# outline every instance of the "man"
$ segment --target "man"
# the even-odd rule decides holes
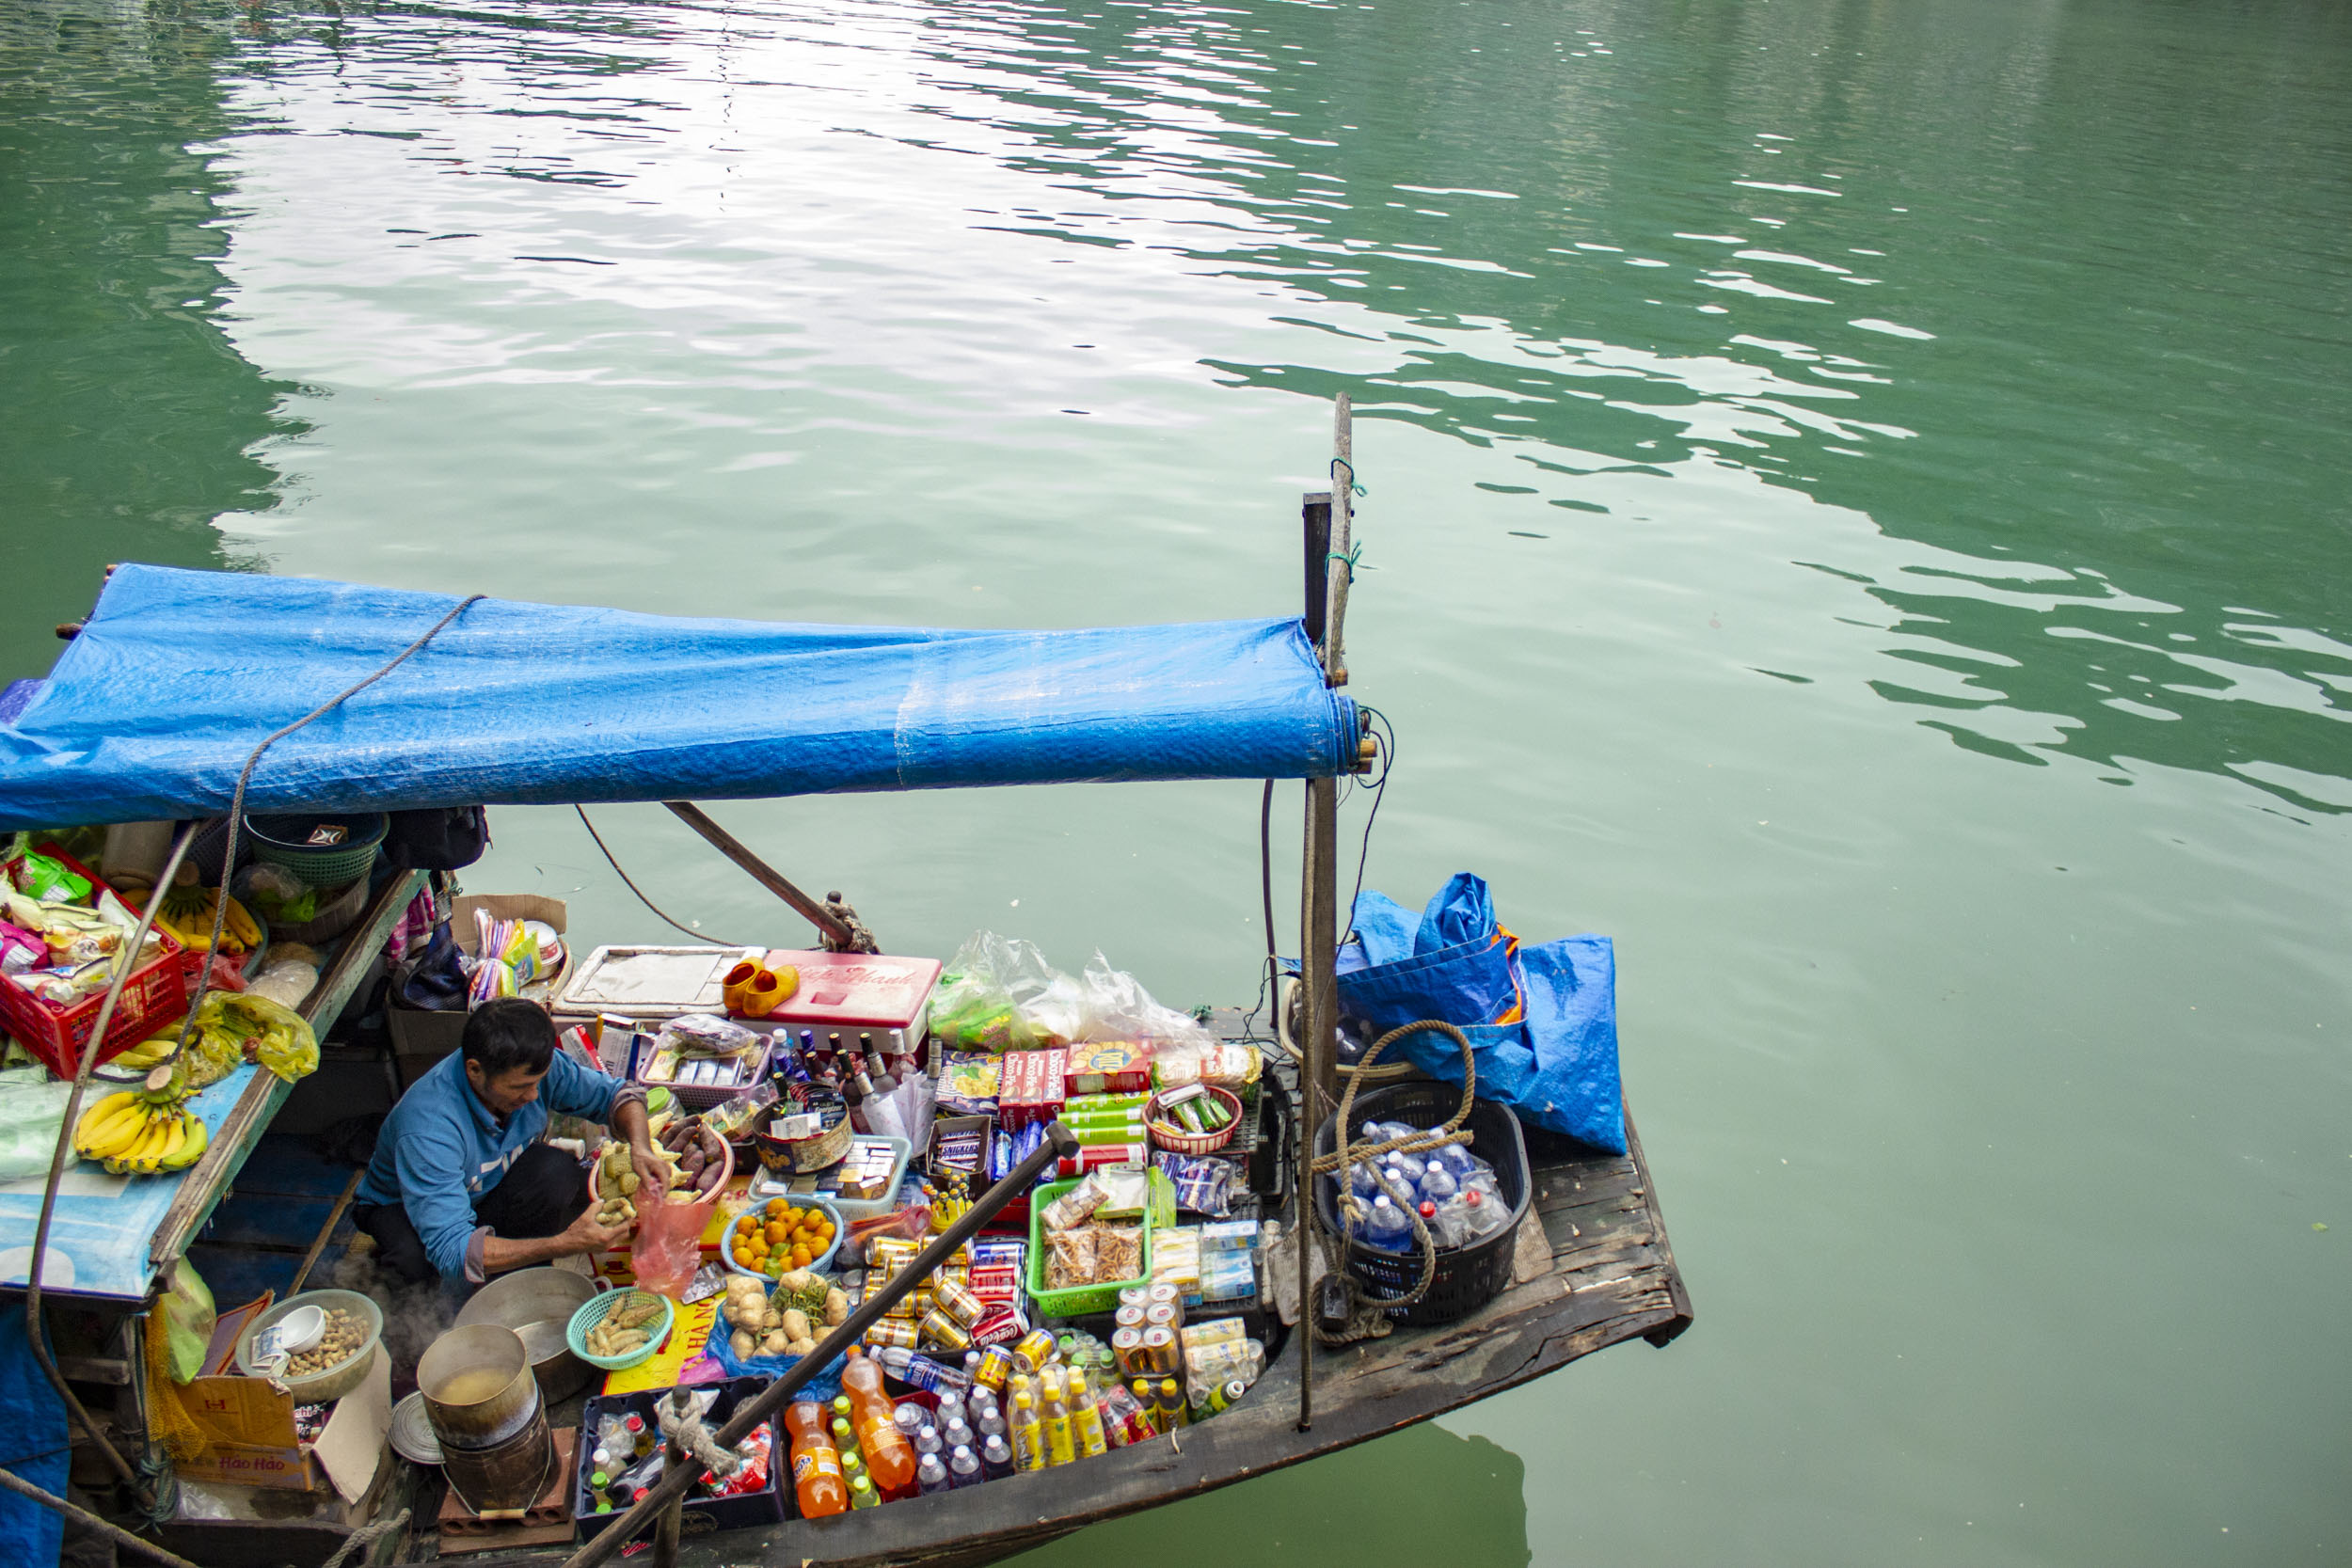
[[[459,1052],[437,1064],[416,1082],[386,1119],[358,1198],[354,1223],[375,1241],[384,1271],[412,1284],[434,1278],[477,1286],[498,1273],[611,1247],[625,1238],[628,1227],[599,1226],[588,1205],[585,1174],[575,1157],[539,1141],[552,1111],[603,1121],[628,1144],[639,1178],[660,1190],[664,1168],[652,1152],[643,1092],[573,1061],[559,1051],[556,1027],[538,1005],[520,998],[501,998],[474,1009],[464,1029]]]

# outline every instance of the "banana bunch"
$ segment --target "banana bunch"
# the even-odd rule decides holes
[[[108,1173],[153,1175],[192,1165],[205,1151],[210,1136],[201,1118],[184,1110],[184,1098],[167,1083],[162,1088],[118,1091],[87,1109],[75,1127],[74,1147],[81,1156],[100,1164]]]
[[[155,1037],[132,1047],[108,1059],[105,1065],[110,1069],[144,1072],[166,1062],[169,1057],[177,1040],[177,1032]]]
[[[212,925],[221,900],[226,896],[227,911],[222,929],[221,951],[231,956],[251,951],[260,946],[262,936],[258,924],[236,897],[225,895],[221,889],[199,887],[194,866],[183,865],[172,886],[166,890],[157,910],[155,923],[183,946],[201,952],[210,946]],[[144,896],[134,891],[123,895],[136,909]]]

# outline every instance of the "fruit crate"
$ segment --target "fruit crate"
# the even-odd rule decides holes
[[[134,970],[124,987],[97,1060],[103,1062],[185,1017],[193,1002],[192,990],[202,958],[159,930],[152,933],[161,947],[161,955]],[[42,1001],[10,981],[0,981],[0,1026],[59,1077],[70,1079],[75,1074],[103,1003],[103,990],[61,1007]],[[39,849],[90,881],[94,899],[109,890],[98,877],[52,843]]]

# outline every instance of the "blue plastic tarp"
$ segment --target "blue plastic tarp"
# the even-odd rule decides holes
[[[1613,942],[1605,936],[1581,935],[1540,944],[1524,944],[1496,920],[1486,882],[1468,872],[1456,874],[1418,916],[1377,892],[1360,894],[1351,916],[1353,938],[1337,950],[1337,984],[1341,1018],[1368,1039],[1407,1023],[1434,1018],[1460,1026],[1472,1046],[1479,1098],[1503,1103],[1525,1123],[1557,1132],[1614,1154],[1626,1151],[1616,1023]],[[1463,1076],[1460,1048],[1448,1037],[1422,1030],[1400,1038],[1382,1057],[1400,1054],[1435,1077],[1459,1084]]]
[[[938,630],[673,618],[598,609],[481,600],[398,670],[266,752],[246,797],[253,812],[752,797],[1032,783],[1334,776],[1353,765],[1358,729],[1354,704],[1327,687],[1297,619],[1063,630]],[[459,602],[449,596],[291,578],[135,566],[120,566],[47,679],[0,692],[0,830],[223,814],[245,759],[258,741],[385,664]]]

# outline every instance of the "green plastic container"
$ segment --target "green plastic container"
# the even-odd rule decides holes
[[[1148,1283],[1152,1275],[1154,1214],[1148,1204],[1141,1218],[1141,1273],[1134,1278],[1054,1291],[1043,1288],[1047,1249],[1044,1240],[1043,1212],[1061,1195],[1075,1188],[1083,1178],[1055,1182],[1034,1190],[1030,1196],[1029,1239],[1026,1289],[1041,1314],[1060,1319],[1115,1312],[1120,1292],[1129,1287]]]

